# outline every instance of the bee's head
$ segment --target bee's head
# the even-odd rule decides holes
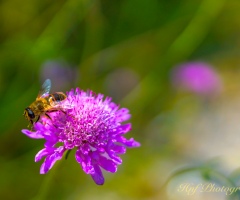
[[[25,108],[23,116],[29,121],[33,120],[35,117],[35,116],[32,110],[28,107],[26,108]]]

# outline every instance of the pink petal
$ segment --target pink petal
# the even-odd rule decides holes
[[[115,152],[109,149],[106,149],[106,151],[108,155],[114,162],[118,164],[122,164],[122,161],[120,157],[115,154]]]
[[[40,161],[43,157],[54,153],[54,150],[58,149],[55,147],[53,148],[45,148],[41,150],[36,154],[35,158],[35,162],[36,162]]]
[[[130,148],[133,147],[138,147],[142,145],[140,143],[136,141],[132,138],[129,140],[128,140],[122,136],[118,136],[117,138],[116,136],[116,141],[123,144],[128,147]]]
[[[129,110],[125,108],[122,108],[116,112],[117,119],[116,117],[117,121],[119,121],[120,122],[128,120],[131,116],[132,115],[128,114]]]
[[[122,125],[121,128],[122,129],[120,133],[120,134],[124,134],[131,130],[131,123],[127,123],[129,124]]]
[[[97,163],[93,163],[95,162],[92,163],[94,168],[94,172],[92,173],[91,174],[92,177],[94,181],[97,185],[103,185],[104,183],[104,178],[101,170]]]
[[[119,109],[116,113],[117,116],[119,117],[128,113],[130,111],[126,108],[123,108]]]
[[[91,163],[91,157],[88,155],[84,155],[79,148],[76,152],[75,156],[78,163],[80,163],[84,172],[88,174],[93,172],[94,170],[94,169]]]
[[[46,130],[45,126],[39,122],[38,121],[35,125],[34,123],[34,128],[35,128],[40,131],[45,132]]]
[[[44,138],[46,140],[48,141],[43,145],[46,147],[52,147],[58,142],[58,138],[55,134],[51,134],[49,135],[45,135]]]
[[[44,174],[46,173],[52,168],[56,161],[61,159],[63,154],[65,150],[65,148],[63,147],[59,147],[57,151],[54,151],[56,152],[52,154],[47,157],[42,165],[40,169],[40,174]]]
[[[88,153],[91,149],[90,150],[89,144],[86,144],[82,145],[81,149],[83,153],[84,154],[88,154]]]
[[[117,105],[113,102],[112,101],[109,105],[110,109],[111,107],[112,112],[116,112],[119,107],[119,105]]]
[[[98,163],[101,167],[107,171],[114,173],[117,171],[117,164],[113,162],[113,161],[106,158],[102,156],[99,156]]]
[[[122,125],[114,129],[114,131],[109,134],[111,138],[112,137],[116,137],[117,135],[121,135],[126,133],[131,130],[131,123],[127,123],[129,124]]]
[[[126,121],[131,118],[131,115],[129,114],[124,114],[126,115],[122,115],[116,118],[117,121],[120,122]]]
[[[124,146],[113,144],[115,143],[111,143],[111,146],[110,144],[109,149],[113,150],[114,152],[118,154],[122,154],[126,153],[126,148]]]
[[[29,137],[31,138],[38,139],[44,138],[43,134],[41,134],[43,133],[39,131],[35,132],[32,132],[27,129],[23,129],[22,132],[23,133]]]

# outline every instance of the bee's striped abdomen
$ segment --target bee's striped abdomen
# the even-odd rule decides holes
[[[53,93],[55,94],[51,94],[47,97],[46,97],[48,101],[50,104],[54,102],[56,102],[54,103],[60,102],[66,99],[66,96],[64,94],[60,93]]]

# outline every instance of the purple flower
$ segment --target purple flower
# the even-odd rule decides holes
[[[222,82],[216,71],[215,71],[213,67],[212,67],[207,64],[200,62],[188,62],[190,63],[185,63],[174,68],[171,75],[171,79],[172,83],[175,88],[181,89],[205,96],[211,96],[220,93],[222,89]]]
[[[127,151],[125,147],[139,147],[140,143],[136,142],[132,137],[129,141],[123,135],[131,130],[131,124],[120,124],[124,121],[128,120],[131,116],[128,109],[122,108],[118,110],[119,106],[111,102],[111,98],[106,97],[105,101],[102,94],[95,95],[93,92],[88,90],[87,92],[81,91],[77,87],[75,94],[73,89],[67,94],[68,98],[63,102],[61,106],[67,105],[71,105],[72,109],[65,110],[69,114],[67,115],[60,111],[50,113],[52,120],[44,117],[41,118],[42,123],[39,122],[35,124],[33,128],[35,133],[23,128],[22,132],[28,136],[35,139],[44,138],[46,141],[45,148],[38,152],[35,158],[36,163],[46,156],[45,160],[42,165],[40,171],[41,174],[47,173],[52,167],[56,161],[61,159],[65,151],[69,149],[77,148],[75,156],[78,163],[80,163],[84,172],[91,175],[96,184],[101,185],[104,183],[104,179],[101,168],[113,173],[117,171],[117,164],[121,164],[122,161],[118,154],[123,154]],[[54,147],[59,141],[63,145],[59,147]]]

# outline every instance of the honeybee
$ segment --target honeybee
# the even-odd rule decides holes
[[[49,94],[49,93],[51,86],[51,80],[47,79],[43,84],[39,91],[38,95],[35,101],[29,106],[25,108],[23,116],[30,122],[28,126],[28,127],[32,124],[33,126],[33,121],[36,117],[37,119],[35,123],[35,124],[38,122],[41,116],[44,116],[48,118],[52,121],[51,117],[47,113],[55,112],[60,110],[61,111],[65,114],[67,114],[66,112],[61,109],[67,108],[65,109],[70,109],[73,107],[70,105],[61,105],[60,103],[66,99],[67,97],[64,93],[56,92],[58,93]],[[68,114],[69,115],[70,116],[74,118],[74,117]],[[56,127],[54,124],[53,125]]]

